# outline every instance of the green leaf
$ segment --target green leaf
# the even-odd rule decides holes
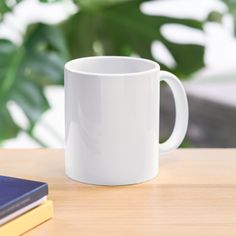
[[[165,44],[172,54],[173,57],[177,63],[177,65],[174,69],[170,70],[175,74],[182,79],[188,79],[188,76],[199,69],[204,67],[204,63],[203,59],[204,55],[204,49],[202,46],[190,44],[179,44],[171,42],[167,41],[166,39]]]
[[[11,98],[14,101],[19,105],[32,124],[36,123],[44,111],[45,111],[50,107],[41,87],[30,81],[25,80],[21,80],[23,81],[18,85],[17,90],[17,92],[12,93]]]
[[[75,0],[75,2],[79,5],[82,10],[92,11],[94,10],[98,10],[105,7],[112,5],[120,4],[121,3],[131,1],[135,1],[133,0],[95,0],[97,1],[91,0]]]
[[[223,14],[217,11],[211,11],[208,16],[207,19],[207,21],[212,22],[222,23]]]
[[[234,24],[234,33],[236,37],[236,0],[222,0],[228,7],[228,12],[233,16]]]
[[[167,24],[178,24],[201,30],[203,22],[190,19],[182,19],[171,17],[146,15],[140,11],[140,5],[145,0],[74,0],[79,6],[80,11],[75,14],[59,25],[51,25],[37,24],[29,26],[26,33],[23,37],[23,41],[22,45],[18,46],[7,40],[0,40],[0,141],[16,136],[20,129],[11,116],[8,109],[8,105],[10,101],[16,102],[29,120],[29,127],[25,130],[32,136],[32,130],[44,112],[50,107],[44,93],[46,86],[63,84],[63,70],[64,64],[67,60],[79,57],[95,55],[137,55],[154,60],[151,50],[151,45],[153,41],[157,40],[162,42],[170,52],[176,61],[176,67],[171,69],[161,64],[162,69],[166,69],[173,72],[182,78],[186,78],[204,65],[203,61],[204,47],[199,45],[173,43],[161,34],[161,28]],[[0,2],[0,18],[5,13],[12,10],[15,5],[9,7],[5,2]],[[59,0],[38,0],[47,3],[61,1]]]
[[[143,14],[140,9],[141,0],[135,0],[131,1],[97,1],[104,4],[104,8],[94,8],[92,12],[89,7],[83,9],[62,24],[62,28],[69,46],[70,53],[73,58],[100,54],[107,55],[128,55],[137,54],[142,57],[148,58],[154,60],[151,50],[151,45],[153,41],[158,40],[162,42],[169,50],[176,61],[177,66],[173,69],[167,68],[163,64],[161,69],[167,69],[185,78],[200,68],[204,65],[203,61],[204,49],[202,45],[180,44],[171,42],[161,34],[161,27],[165,25],[174,23],[184,25],[196,29],[202,30],[202,22],[190,19],[184,19],[162,16],[152,16]],[[89,6],[90,1],[77,0],[81,4],[86,4]],[[96,45],[99,45],[100,50],[96,50]],[[105,3],[107,4],[105,8]]]
[[[3,18],[5,13],[10,12],[13,10],[13,9],[21,0],[8,1],[4,0],[0,0],[0,22]]]
[[[11,7],[8,6],[6,2],[7,1],[1,0],[0,3],[0,15],[2,15],[7,12],[10,11],[11,11]]]
[[[40,2],[45,3],[58,2],[60,0],[39,0]]]
[[[70,54],[72,58],[87,56],[92,55],[94,54],[93,45],[93,44],[96,39],[94,30],[92,27],[94,18],[90,16],[90,14],[81,11],[80,13],[73,16],[61,26],[64,32],[66,39],[68,43]]]
[[[20,129],[14,122],[6,106],[2,104],[0,104],[0,142],[5,141],[3,140],[9,139],[16,136],[18,133]]]
[[[37,24],[29,27],[22,45],[18,46],[7,40],[0,40],[0,114],[0,141],[9,138],[15,137],[20,129],[11,117],[7,105],[10,101],[14,101],[22,110],[28,119],[30,124],[28,130],[32,131],[32,129],[38,121],[43,113],[50,107],[44,93],[44,88],[49,85],[63,84],[63,65],[68,59],[68,54],[63,36],[60,31],[56,26],[51,27],[41,24]]]

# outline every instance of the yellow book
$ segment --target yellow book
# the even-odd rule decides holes
[[[46,201],[40,205],[20,216],[1,226],[0,227],[0,236],[18,236],[33,228],[47,220],[53,217],[53,206],[52,201],[48,200]]]

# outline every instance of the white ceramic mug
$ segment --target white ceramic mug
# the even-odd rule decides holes
[[[160,71],[160,67],[156,62],[142,58],[111,56],[102,56],[100,57],[89,57],[77,59],[67,62],[65,66],[65,101],[66,135],[65,164],[66,173],[70,178],[86,183],[102,185],[122,185],[139,183],[153,178],[158,174],[159,166],[159,154],[164,153],[177,148],[181,143],[185,135],[188,122],[188,107],[186,95],[183,86],[176,76],[168,72]],[[174,129],[170,137],[166,142],[159,144],[159,111],[160,81],[165,81],[170,87],[174,96],[176,111],[176,119]]]

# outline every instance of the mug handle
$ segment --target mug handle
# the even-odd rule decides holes
[[[160,71],[160,81],[164,81],[168,84],[172,91],[174,97],[175,105],[175,111],[176,115],[174,128],[171,135],[170,136],[165,142],[160,144],[160,149],[159,149],[161,154],[164,153],[171,151],[175,149],[180,145],[184,138],[187,130],[189,114],[187,97],[183,86],[179,79],[174,75],[168,72],[164,71]]]

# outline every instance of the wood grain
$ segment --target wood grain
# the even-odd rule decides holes
[[[50,199],[54,201],[55,215],[53,219],[39,226],[25,235],[32,236],[49,236],[54,235],[58,236],[73,235],[110,235],[114,236],[123,235],[132,236],[151,235],[178,235],[183,236],[208,235],[236,235],[236,149],[181,149],[161,157],[161,167],[159,176],[151,181],[137,185],[114,187],[102,187],[82,184],[68,179],[64,173],[64,159],[62,150],[31,149],[33,150],[0,150],[0,174],[44,181],[49,182]]]

